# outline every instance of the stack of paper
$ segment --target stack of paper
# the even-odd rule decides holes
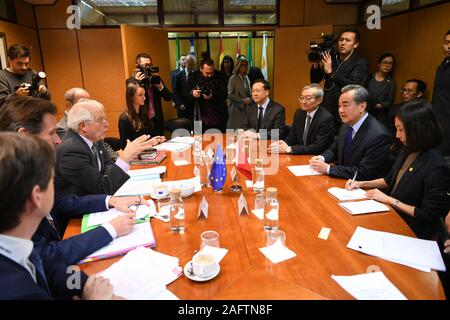
[[[344,188],[332,187],[328,189],[328,192],[336,198],[341,201],[352,200],[364,199],[368,198],[365,195],[366,191],[362,189],[356,188],[358,189],[348,190]]]
[[[190,147],[190,144],[188,143],[180,142],[176,142],[168,141],[161,144],[155,146],[152,148],[158,149],[156,150],[160,151],[181,152],[185,150]]]
[[[131,178],[143,177],[147,176],[160,175],[166,172],[166,166],[158,166],[158,167],[142,169],[129,170],[128,173],[128,174],[130,177]],[[159,177],[160,176],[156,177],[159,178]]]
[[[405,296],[394,286],[384,274],[383,272],[372,272],[369,273],[351,276],[338,276],[332,275],[331,277],[345,290],[355,298],[359,300],[407,300]]]
[[[170,140],[169,141],[169,142],[182,143],[190,144],[190,145],[194,144],[195,140],[195,138],[190,136],[179,136],[174,138]]]
[[[363,228],[358,226],[355,232],[347,245],[348,248],[370,255],[401,264],[424,271],[429,272],[433,269],[440,271],[446,270],[437,242],[409,237],[386,232],[381,232]]]
[[[178,258],[166,255],[143,247],[140,247],[130,252],[99,275],[109,279],[113,287],[113,293],[126,299],[141,300],[179,300],[173,293],[166,289],[166,285],[177,279],[181,274],[182,270],[179,264]]]
[[[145,178],[138,177],[137,179],[131,178],[124,183],[116,192],[113,196],[128,196],[147,195],[151,194],[155,185],[161,184],[161,179],[159,178],[143,179]]]
[[[275,243],[267,247],[259,248],[259,249],[271,262],[275,264],[292,258],[296,256],[296,253],[289,249],[283,244],[281,240],[277,240]]]
[[[136,224],[133,229],[128,235],[116,238],[111,243],[104,247],[96,251],[78,263],[86,263],[92,261],[120,255],[130,251],[138,247],[143,246],[155,246],[156,242],[151,226],[150,222],[144,222],[146,223]]]
[[[311,165],[298,165],[296,166],[288,166],[287,168],[296,176],[305,176],[318,175],[322,175],[322,173],[316,171],[309,166]]]
[[[340,206],[353,215],[357,215],[362,214],[380,212],[385,212],[391,210],[387,206],[381,203],[374,200],[365,200],[367,201],[350,202],[338,203]]]
[[[100,225],[110,221],[119,216],[125,214],[117,210],[114,208],[107,211],[102,212],[98,212],[84,215],[82,221],[81,232],[83,233],[99,226]],[[144,204],[137,206],[131,206],[130,209],[134,211],[136,215],[136,223],[141,223],[147,221],[152,217],[156,215],[156,208],[154,203],[151,199]]]

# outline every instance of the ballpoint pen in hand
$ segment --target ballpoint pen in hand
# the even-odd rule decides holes
[[[354,184],[356,178],[358,173],[358,170],[356,170],[354,175],[351,181],[350,186]]]

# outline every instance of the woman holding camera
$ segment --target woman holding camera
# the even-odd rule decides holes
[[[397,131],[396,135],[403,145],[403,149],[386,177],[369,181],[347,181],[346,186],[348,190],[356,188],[365,188],[372,189],[366,192],[367,197],[392,206],[411,228],[418,237],[424,239],[431,239],[436,236],[440,225],[440,219],[448,213],[446,200],[449,184],[449,178],[447,165],[441,154],[435,149],[442,138],[442,133],[434,113],[430,104],[423,100],[419,101],[415,100],[407,103],[401,107],[395,119],[395,124]],[[385,189],[384,193],[378,189]]]
[[[238,60],[232,76],[230,78],[228,84],[228,109],[229,117],[227,125],[227,129],[237,129],[242,128],[243,122],[245,122],[247,111],[247,107],[251,102],[251,92],[250,81],[247,75],[248,69],[248,62],[244,57]]]
[[[395,96],[396,83],[392,76],[393,71],[395,64],[395,58],[393,54],[389,53],[384,53],[379,57],[377,71],[369,76],[366,86],[369,93],[369,111],[381,122],[388,128],[388,113],[389,109],[393,104]]]
[[[120,115],[118,124],[120,137],[121,148],[124,149],[127,143],[127,139],[131,141],[140,136],[145,134],[148,135],[153,136],[155,131],[147,117],[143,116],[140,112],[145,102],[145,89],[136,82],[130,82],[126,88],[126,111]],[[164,136],[154,136],[151,140],[154,146],[166,140]]]

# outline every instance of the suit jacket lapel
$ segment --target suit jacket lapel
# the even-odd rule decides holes
[[[299,140],[298,142],[302,142],[303,140],[303,133],[305,128],[306,122],[306,117],[307,113],[305,111],[301,111],[300,114],[299,120],[300,120],[298,128],[297,127],[298,132],[298,136]],[[309,137],[309,134],[308,135]]]
[[[271,99],[268,104],[264,113],[263,124],[263,128],[269,129],[271,128],[269,118],[270,120],[270,115],[272,111],[272,105],[273,103]]]

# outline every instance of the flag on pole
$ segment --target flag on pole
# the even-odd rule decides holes
[[[218,144],[216,149],[216,153],[214,157],[214,161],[211,168],[211,172],[209,177],[210,181],[210,183],[214,191],[218,191],[221,190],[226,181],[227,173],[226,164],[222,149],[220,144]]]
[[[180,66],[179,63],[180,57],[180,53],[179,38],[177,33],[176,38],[176,67],[178,70]]]
[[[249,67],[252,67],[253,65],[252,48],[252,33],[249,33],[248,40],[248,52],[247,56]]]
[[[210,53],[210,41],[209,36],[210,35],[206,34],[206,42],[207,48],[206,50],[209,58],[211,56]]]
[[[236,55],[236,59],[241,55],[240,40],[240,35],[238,35],[237,42]]]
[[[267,35],[263,33],[262,53],[261,68],[261,70],[263,75],[266,80],[268,79],[268,74],[267,76],[268,71],[267,70],[267,54],[266,50],[267,46]]]
[[[194,37],[195,36],[191,35],[190,40],[190,54],[195,56],[195,50]]]
[[[224,53],[222,39],[221,33],[219,33],[219,51],[218,66],[220,66],[224,57]]]
[[[242,173],[247,179],[252,180],[252,173],[251,168],[245,155],[245,149],[240,147],[242,146],[238,144],[236,146],[237,150],[236,151],[238,155],[237,167],[238,171]]]

